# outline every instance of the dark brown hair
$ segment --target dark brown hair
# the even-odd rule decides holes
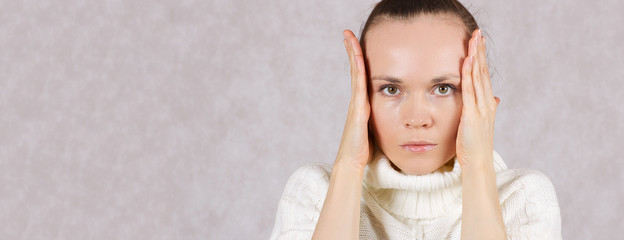
[[[465,26],[467,36],[469,39],[473,31],[479,28],[472,14],[460,3],[456,0],[383,0],[377,3],[363,26],[359,40],[362,47],[364,47],[364,43],[367,32],[376,24],[385,20],[401,20],[406,21],[421,14],[435,14],[455,16],[461,20]]]

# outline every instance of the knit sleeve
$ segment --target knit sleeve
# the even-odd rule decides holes
[[[285,188],[279,201],[275,223],[269,240],[280,240],[284,239],[295,240],[311,239],[313,235],[325,198],[329,185],[329,179],[331,168],[330,166],[321,164],[310,164],[299,168],[292,174],[286,184]]]
[[[507,234],[510,240],[525,239],[542,239],[549,240],[554,239],[558,240],[562,238],[561,233],[561,223],[560,210],[555,190],[553,185],[547,176],[540,172],[535,170],[523,169],[519,175],[515,182],[518,187],[516,191],[506,200],[507,204],[506,208],[513,206],[514,211],[508,210],[506,225]]]

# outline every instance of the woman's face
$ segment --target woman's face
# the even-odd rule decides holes
[[[366,55],[370,80],[371,123],[373,127],[376,143],[393,164],[406,174],[425,174],[430,173],[443,166],[456,155],[456,137],[461,115],[462,103],[460,76],[461,65],[467,54],[467,38],[464,26],[458,18],[453,18],[429,15],[420,15],[408,21],[385,20],[375,25],[367,32],[364,49]],[[411,141],[427,141],[436,145],[433,149],[423,152],[413,152],[401,147]]]

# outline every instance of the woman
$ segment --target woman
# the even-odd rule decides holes
[[[295,171],[289,180],[281,198],[271,239],[561,239],[560,214],[555,191],[549,179],[538,171],[523,169],[508,169],[502,159],[493,149],[493,136],[495,113],[501,99],[493,96],[485,52],[486,41],[471,14],[456,0],[383,0],[375,6],[364,26],[359,43],[352,31],[344,30],[345,44],[351,65],[352,95],[348,115],[339,150],[333,166],[310,164]]]

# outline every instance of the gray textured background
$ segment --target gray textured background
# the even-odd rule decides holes
[[[274,223],[277,203],[287,178],[297,168],[309,162],[333,163],[339,145],[350,96],[348,62],[342,41],[342,29],[352,29],[356,34],[375,1],[305,1],[301,0],[255,1],[228,0],[210,1],[0,1],[0,239],[267,239]],[[495,71],[494,94],[502,99],[498,110],[494,146],[511,168],[534,168],[548,174],[556,188],[561,208],[564,239],[614,239],[624,227],[624,192],[622,186],[624,119],[623,78],[624,3],[620,1],[539,1],[535,0],[481,1],[464,2],[487,34],[491,60]]]

